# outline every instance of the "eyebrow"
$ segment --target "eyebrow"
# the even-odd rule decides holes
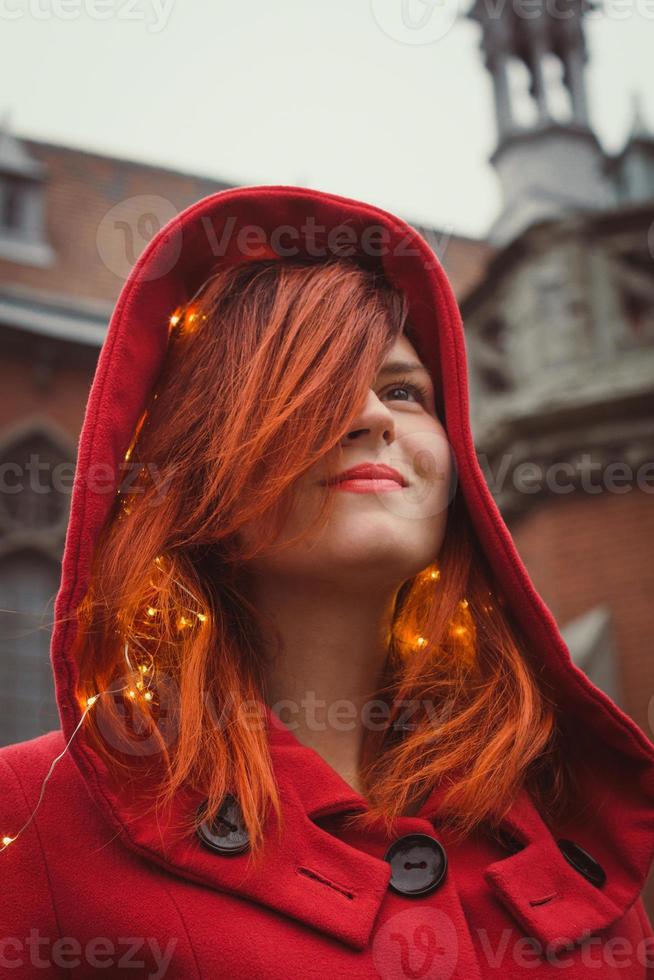
[[[412,361],[404,361],[397,360],[386,362],[379,370],[379,375],[385,375],[404,372],[411,373],[415,373],[419,372],[429,376],[429,372],[420,362]]]

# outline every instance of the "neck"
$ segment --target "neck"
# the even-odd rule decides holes
[[[271,642],[265,673],[265,699],[302,744],[314,749],[357,791],[362,791],[357,772],[366,722],[366,705],[373,699],[383,676],[396,593],[356,595],[325,583],[289,581],[276,575],[251,581],[251,600],[279,634],[282,646],[275,652]]]

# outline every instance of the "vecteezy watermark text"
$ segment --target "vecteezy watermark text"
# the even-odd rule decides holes
[[[126,22],[144,22],[149,33],[160,33],[166,26],[173,8],[174,0],[0,0],[0,20],[16,21],[28,18],[39,21],[72,21],[84,16],[91,20],[102,21],[114,19]]]
[[[433,44],[447,37],[455,26],[466,16],[472,5],[464,0],[370,0],[370,12],[379,29],[390,39],[401,44],[416,46]],[[529,22],[541,20],[570,22],[578,16],[577,4],[568,0],[479,0],[475,6],[480,20],[494,22],[506,17],[510,13],[513,20]],[[587,21],[602,19],[621,21],[636,16],[650,20],[654,19],[654,0],[604,0],[601,4],[591,6],[583,12]]]
[[[625,460],[601,461],[593,458],[590,453],[581,453],[577,459],[544,462],[521,459],[516,463],[513,454],[507,453],[491,461],[482,453],[477,456],[485,479],[492,493],[499,494],[510,484],[511,489],[520,494],[531,495],[541,492],[557,495],[570,494],[575,490],[592,495],[603,493],[622,494],[634,490],[654,494],[654,460],[645,460],[636,467]],[[52,462],[49,458],[41,458],[38,453],[30,453],[28,459],[17,460],[5,459],[0,465],[0,495],[12,497],[24,492],[40,495],[55,493],[69,495],[77,481],[82,479],[87,490],[95,494],[114,494],[117,490],[127,497],[143,497],[147,487],[150,505],[162,502],[173,479],[173,474],[164,472],[156,462],[120,461],[117,474],[111,463],[99,461],[90,464],[82,476],[75,473],[75,464],[71,461]],[[437,471],[434,480],[441,478]]]
[[[75,969],[84,964],[94,970],[107,971],[139,970],[139,977],[145,977],[149,980],[161,980],[168,971],[178,938],[169,938],[164,949],[156,937],[118,937],[115,941],[105,936],[93,936],[83,943],[75,937],[65,936],[55,939],[42,935],[38,928],[31,928],[28,937],[0,936],[0,969],[10,971],[23,969],[27,966],[43,970],[54,966],[63,969]],[[150,972],[143,972],[151,967]]]
[[[588,931],[569,937],[564,930],[559,939],[545,943],[514,928],[504,928],[495,934],[484,927],[471,930],[480,964],[487,964],[490,969],[511,975],[552,968],[564,971],[583,967],[584,975],[602,977],[623,969],[633,972],[635,966],[647,969],[654,967],[654,939],[648,936],[635,941],[626,935],[594,936]],[[373,959],[381,980],[394,980],[419,976],[425,980],[446,980],[453,976],[459,962],[459,931],[451,916],[442,909],[426,904],[417,904],[385,919],[373,934],[371,948]]]
[[[507,479],[511,484],[511,488],[518,493],[533,495],[545,491],[555,495],[568,494],[576,490],[593,495],[604,493],[623,494],[633,489],[654,494],[654,460],[645,460],[637,467],[624,460],[601,461],[593,458],[591,453],[583,452],[574,460],[553,460],[546,462],[522,459],[516,463],[512,453],[505,453],[491,464],[486,454],[480,453],[478,458],[482,471],[491,491],[495,494],[501,493],[506,487]]]

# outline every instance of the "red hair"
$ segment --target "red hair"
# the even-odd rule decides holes
[[[156,742],[157,804],[168,802],[186,785],[203,791],[208,819],[214,818],[227,792],[237,795],[249,833],[252,856],[259,854],[267,808],[282,812],[263,725],[244,724],[240,705],[260,703],[265,668],[261,639],[272,627],[245,598],[241,575],[254,550],[273,542],[288,513],[296,480],[315,462],[334,451],[394,340],[403,333],[413,341],[406,297],[387,283],[381,273],[342,258],[319,262],[258,260],[218,270],[193,301],[173,317],[167,358],[127,454],[139,470],[138,493],[120,494],[95,548],[90,584],[80,606],[74,652],[79,668],[78,703],[125,675],[124,643],[131,652],[133,697],[102,701],[117,727],[124,726],[124,700]],[[456,494],[438,562],[400,586],[382,689],[377,694],[389,705],[389,726],[381,731],[365,730],[361,774],[371,810],[352,819],[364,824],[381,816],[389,825],[407,806],[445,778],[449,785],[440,816],[460,835],[499,821],[525,783],[546,812],[564,800],[565,762],[559,749],[556,711],[529,662],[527,647],[493,583],[490,569],[476,542],[463,501]],[[90,712],[89,737],[116,771],[133,769],[140,761],[104,735]],[[161,731],[162,678],[174,688],[176,728],[173,740]],[[243,523],[264,516],[261,536],[247,554],[238,533]],[[393,724],[408,699],[415,706],[409,731]],[[329,494],[318,520],[328,517]]]

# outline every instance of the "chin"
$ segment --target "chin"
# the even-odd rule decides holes
[[[415,547],[411,547],[411,542],[398,536],[397,538],[387,535],[371,539],[369,535],[365,535],[365,540],[359,540],[353,535],[339,547],[339,541],[331,541],[330,554],[324,556],[324,560],[315,553],[316,563],[325,567],[329,565],[342,571],[346,569],[358,570],[361,575],[368,573],[375,578],[382,571],[399,582],[416,574],[429,564],[433,558],[425,553],[424,540],[415,543]]]

